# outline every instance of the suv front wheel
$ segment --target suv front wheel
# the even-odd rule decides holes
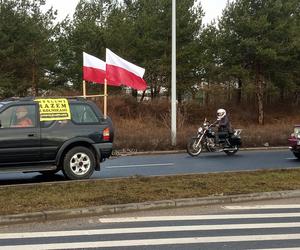
[[[85,147],[78,146],[71,149],[67,152],[64,158],[63,162],[63,166],[62,170],[66,178],[73,180],[82,179],[88,179],[93,173],[95,169],[95,157],[92,151],[89,149]]]

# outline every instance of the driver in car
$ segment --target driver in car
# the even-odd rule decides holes
[[[33,127],[33,123],[32,121],[28,116],[28,109],[24,106],[20,106],[16,108],[16,116],[17,118],[16,125],[13,126],[15,127]]]

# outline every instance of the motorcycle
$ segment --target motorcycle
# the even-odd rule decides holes
[[[238,152],[239,148],[241,145],[241,139],[240,135],[242,130],[240,129],[236,129],[231,133],[221,133],[217,134],[213,129],[218,121],[211,123],[205,119],[202,126],[198,128],[197,135],[189,140],[187,146],[187,151],[189,155],[194,156],[198,156],[202,152],[203,148],[210,152],[225,152],[229,156],[233,155]]]

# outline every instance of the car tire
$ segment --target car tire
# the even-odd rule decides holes
[[[95,169],[95,163],[96,165],[95,157],[92,151],[86,147],[84,147],[78,146],[71,149],[67,152],[64,158],[62,171],[66,178],[71,180],[88,179],[93,173]]]
[[[294,156],[298,158],[299,160],[300,158],[300,152],[293,152]]]

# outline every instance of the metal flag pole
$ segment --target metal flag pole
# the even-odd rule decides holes
[[[107,117],[107,80],[105,77],[104,84],[104,119],[108,118]]]

